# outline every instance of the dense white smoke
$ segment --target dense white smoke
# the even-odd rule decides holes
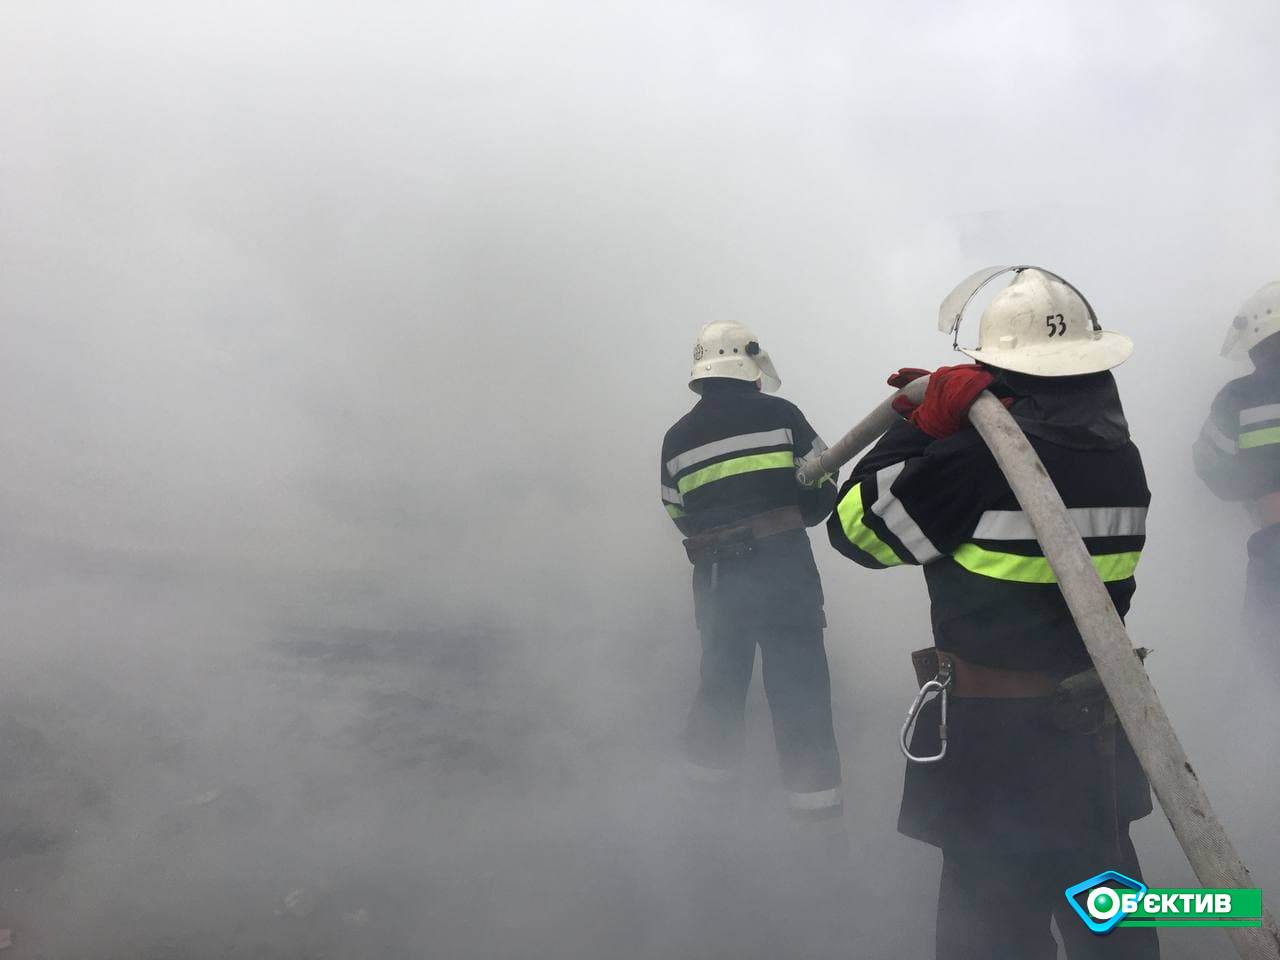
[[[763,699],[752,694],[748,796],[718,817],[681,792],[673,753],[698,660],[685,559],[657,499],[658,442],[688,404],[685,363],[697,326],[716,317],[750,322],[775,357],[788,395],[830,441],[883,396],[891,369],[951,361],[936,304],[959,278],[987,263],[1041,262],[1084,289],[1106,325],[1134,336],[1139,350],[1118,378],[1155,498],[1130,626],[1193,759],[1266,888],[1280,887],[1267,769],[1277,744],[1271,700],[1224,708],[1249,524],[1243,512],[1212,500],[1191,472],[1189,448],[1215,390],[1237,371],[1216,350],[1237,302],[1279,274],[1280,132],[1273,120],[1280,10],[1258,2],[786,4],[264,2],[9,2],[0,13],[0,616],[0,760],[12,772],[0,865],[0,926],[15,928],[14,956],[637,956],[923,955],[930,943],[936,854],[893,834],[901,769],[893,738],[912,681],[906,652],[929,642],[926,598],[918,571],[870,575],[836,558],[817,531],[854,861],[827,907],[805,914],[813,876],[786,859],[797,840],[781,817]],[[1136,831],[1149,875],[1169,886],[1191,878],[1158,814]],[[1167,956],[1202,956],[1223,940],[1180,932]]]

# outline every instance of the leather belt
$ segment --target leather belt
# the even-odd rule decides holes
[[[752,542],[795,529],[804,529],[805,525],[799,508],[793,505],[757,514],[737,523],[714,528],[683,540],[684,546],[691,562],[695,564],[706,561],[716,562],[726,559],[736,559],[750,555]]]
[[[954,678],[953,695],[957,697],[992,698],[1011,698],[1046,697],[1054,694],[1059,682],[1053,675],[1043,671],[1029,671],[1001,669],[974,664],[948,653],[944,655],[952,659]]]
[[[1011,670],[987,667],[971,663],[950,653],[932,647],[912,652],[912,661],[920,687],[899,733],[899,748],[910,763],[933,764],[945,760],[948,752],[948,698],[1030,699],[1046,701],[1050,709],[1049,716],[1055,728],[1066,733],[1097,735],[1099,753],[1114,782],[1116,717],[1096,670],[1091,669],[1074,674],[1059,681],[1047,672]],[[917,755],[912,752],[912,734],[921,710],[930,697],[936,697],[939,711],[939,751],[931,755]],[[1114,788],[1110,822],[1115,823]],[[1136,652],[1140,659],[1145,658],[1145,649]]]

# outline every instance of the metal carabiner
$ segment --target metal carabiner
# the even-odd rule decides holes
[[[934,679],[926,682],[920,689],[908,711],[900,732],[899,745],[904,757],[910,762],[920,764],[931,764],[943,760],[947,754],[948,742],[948,732],[947,719],[949,692],[952,682],[951,662],[947,659],[940,658],[938,674]],[[930,694],[937,694],[940,698],[940,721],[939,725],[940,749],[936,755],[920,757],[911,753],[908,742],[916,720]]]

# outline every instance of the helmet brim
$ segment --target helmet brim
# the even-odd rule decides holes
[[[1006,350],[983,350],[979,348],[959,348],[962,353],[976,361],[995,368],[1031,375],[1049,377],[1084,375],[1106,371],[1117,367],[1132,355],[1134,344],[1128,336],[1108,331],[1096,332],[1093,339],[1074,342],[1036,345]]]
[[[754,356],[746,357],[717,357],[695,363],[688,382],[689,387],[693,392],[701,394],[701,380],[717,378],[741,380],[747,382],[761,381],[763,392],[773,393],[779,389],[781,382],[768,354],[763,351]]]

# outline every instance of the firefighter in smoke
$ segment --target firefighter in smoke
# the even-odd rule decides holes
[[[705,782],[731,781],[743,746],[745,704],[757,646],[761,649],[763,680],[772,715],[775,739],[790,809],[801,817],[819,819],[838,816],[842,810],[840,759],[833,731],[829,674],[824,642],[823,594],[806,529],[821,522],[834,507],[836,489],[832,478],[812,489],[799,487],[794,476],[799,460],[826,448],[795,404],[769,394],[781,385],[772,363],[750,330],[738,323],[716,322],[704,326],[696,342],[689,386],[701,399],[667,432],[662,447],[660,472],[662,502],[682,534],[692,570],[695,613],[702,640],[700,682],[684,736],[690,775]]]
[[[1252,360],[1254,371],[1227,384],[1215,397],[1208,417],[1193,448],[1195,469],[1211,491],[1221,499],[1248,503],[1259,528],[1248,540],[1248,568],[1245,598],[1245,629],[1259,660],[1280,681],[1280,645],[1276,641],[1280,612],[1280,281],[1263,287],[1241,307],[1231,326],[1221,353],[1226,357]]]
[[[1121,617],[1130,609],[1150,497],[1139,452],[1132,441],[1111,370],[1133,351],[1129,338],[1102,330],[1089,304],[1075,288],[1047,270],[996,267],[963,283],[944,305],[960,295],[956,321],[979,286],[1013,269],[1015,276],[993,299],[981,318],[978,347],[962,351],[978,363],[934,371],[918,408],[902,397],[894,405],[904,416],[855,467],[827,527],[836,550],[867,569],[922,564],[930,598],[935,649],[918,653],[947,687],[949,714],[944,733],[940,697],[926,703],[913,732],[907,769],[899,819],[899,832],[942,848],[943,860],[937,915],[936,956],[942,960],[1056,958],[1049,920],[1056,915],[1070,958],[1113,956],[1141,960],[1159,956],[1154,930],[1123,930],[1097,938],[1072,913],[1063,893],[1068,886],[1108,868],[1141,879],[1128,824],[1152,811],[1148,784],[1096,681],[1086,649],[1028,521],[985,443],[968,423],[968,408],[984,388],[1003,399],[1054,480]],[[928,371],[907,369],[889,378],[898,387]]]

